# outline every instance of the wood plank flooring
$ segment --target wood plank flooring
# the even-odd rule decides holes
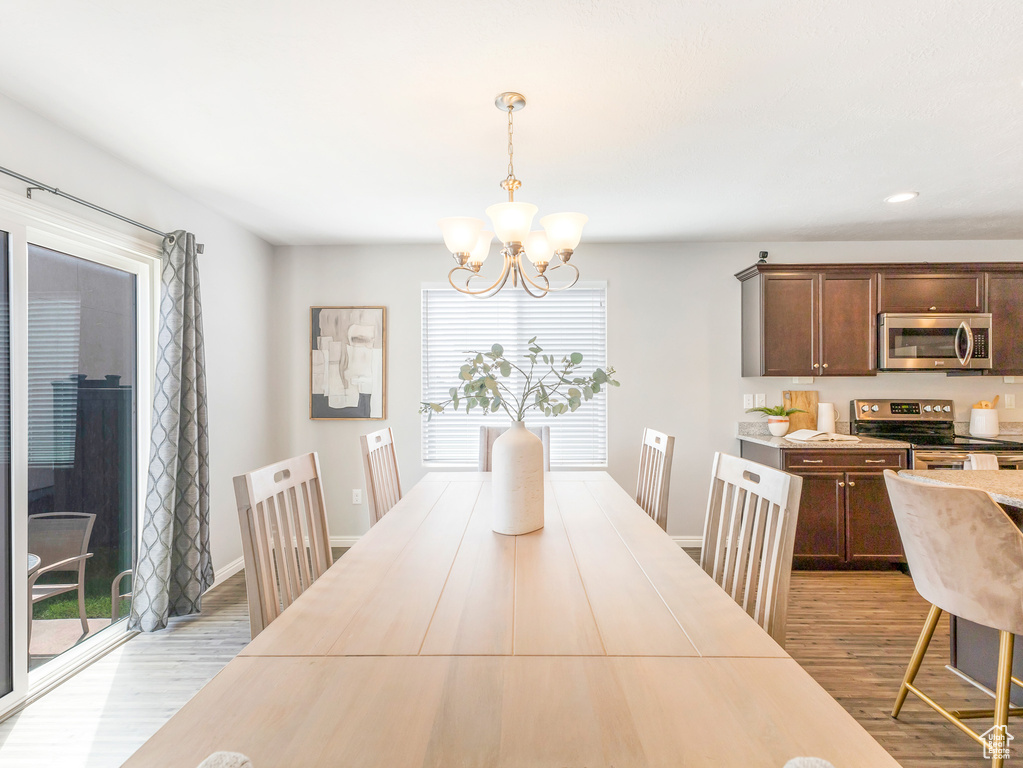
[[[237,575],[205,597],[203,616],[173,620],[170,631],[136,637],[20,713],[0,723],[0,764],[5,768],[44,766],[114,768],[130,755],[248,642],[248,623],[242,574]],[[910,695],[899,721],[887,716],[928,607],[916,594],[909,577],[896,573],[797,573],[793,575],[787,649],[905,768],[968,768],[988,765],[973,742]],[[918,680],[923,688],[948,705],[990,707],[990,699],[944,669],[948,650],[947,622],[942,621]]]

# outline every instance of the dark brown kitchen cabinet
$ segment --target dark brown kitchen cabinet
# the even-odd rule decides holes
[[[985,274],[978,272],[947,271],[894,272],[880,271],[878,286],[878,311],[885,313],[924,313],[928,312],[951,313],[983,312],[985,297]]]
[[[793,271],[775,271],[754,275],[742,282],[743,376],[784,376],[873,375],[876,371],[876,273],[865,271],[829,271],[825,272]]]
[[[793,566],[798,569],[839,570],[890,568],[906,560],[883,478],[884,469],[898,470],[907,467],[908,452],[903,450],[839,448],[817,449],[784,449],[747,441],[741,441],[741,457],[799,475],[803,480],[793,554]]]
[[[989,273],[987,287],[987,311],[992,314],[992,373],[1004,375],[1023,375],[1023,272]]]

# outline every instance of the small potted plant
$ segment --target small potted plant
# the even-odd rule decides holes
[[[767,416],[768,420],[768,428],[771,434],[778,437],[784,436],[788,432],[791,413],[806,413],[801,409],[788,409],[783,405],[769,407],[759,407],[747,409],[746,413],[758,412]]]

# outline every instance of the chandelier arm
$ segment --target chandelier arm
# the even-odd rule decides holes
[[[521,254],[515,257],[516,267],[522,279],[522,287],[528,295],[534,298],[542,298],[551,290],[549,282],[545,275],[539,275],[539,278],[543,281],[544,285],[539,284],[530,279],[523,266]],[[540,293],[535,293],[530,290],[529,285],[534,288]]]
[[[547,289],[551,292],[557,292],[569,289],[577,283],[581,276],[577,267],[573,263],[563,264],[565,263],[549,268],[548,272],[552,272],[557,269],[564,267],[568,267],[575,272],[573,279],[565,285],[558,287],[551,287]]]
[[[510,256],[504,255],[504,265],[501,274],[493,284],[486,288],[475,291],[469,288],[470,281],[475,277],[479,277],[479,275],[471,270],[461,266],[457,266],[449,272],[449,284],[456,290],[464,294],[479,298],[488,298],[501,290],[507,281],[510,271]],[[453,279],[454,273],[461,271],[470,273],[466,280],[464,288],[456,284]]]

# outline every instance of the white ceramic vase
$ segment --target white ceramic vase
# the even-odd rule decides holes
[[[768,416],[768,428],[771,435],[779,437],[783,436],[788,432],[790,419],[786,416]]]
[[[523,422],[517,421],[494,441],[491,458],[492,480],[493,531],[501,534],[518,535],[537,530],[544,526],[544,502],[543,447],[540,439],[526,428]]]

